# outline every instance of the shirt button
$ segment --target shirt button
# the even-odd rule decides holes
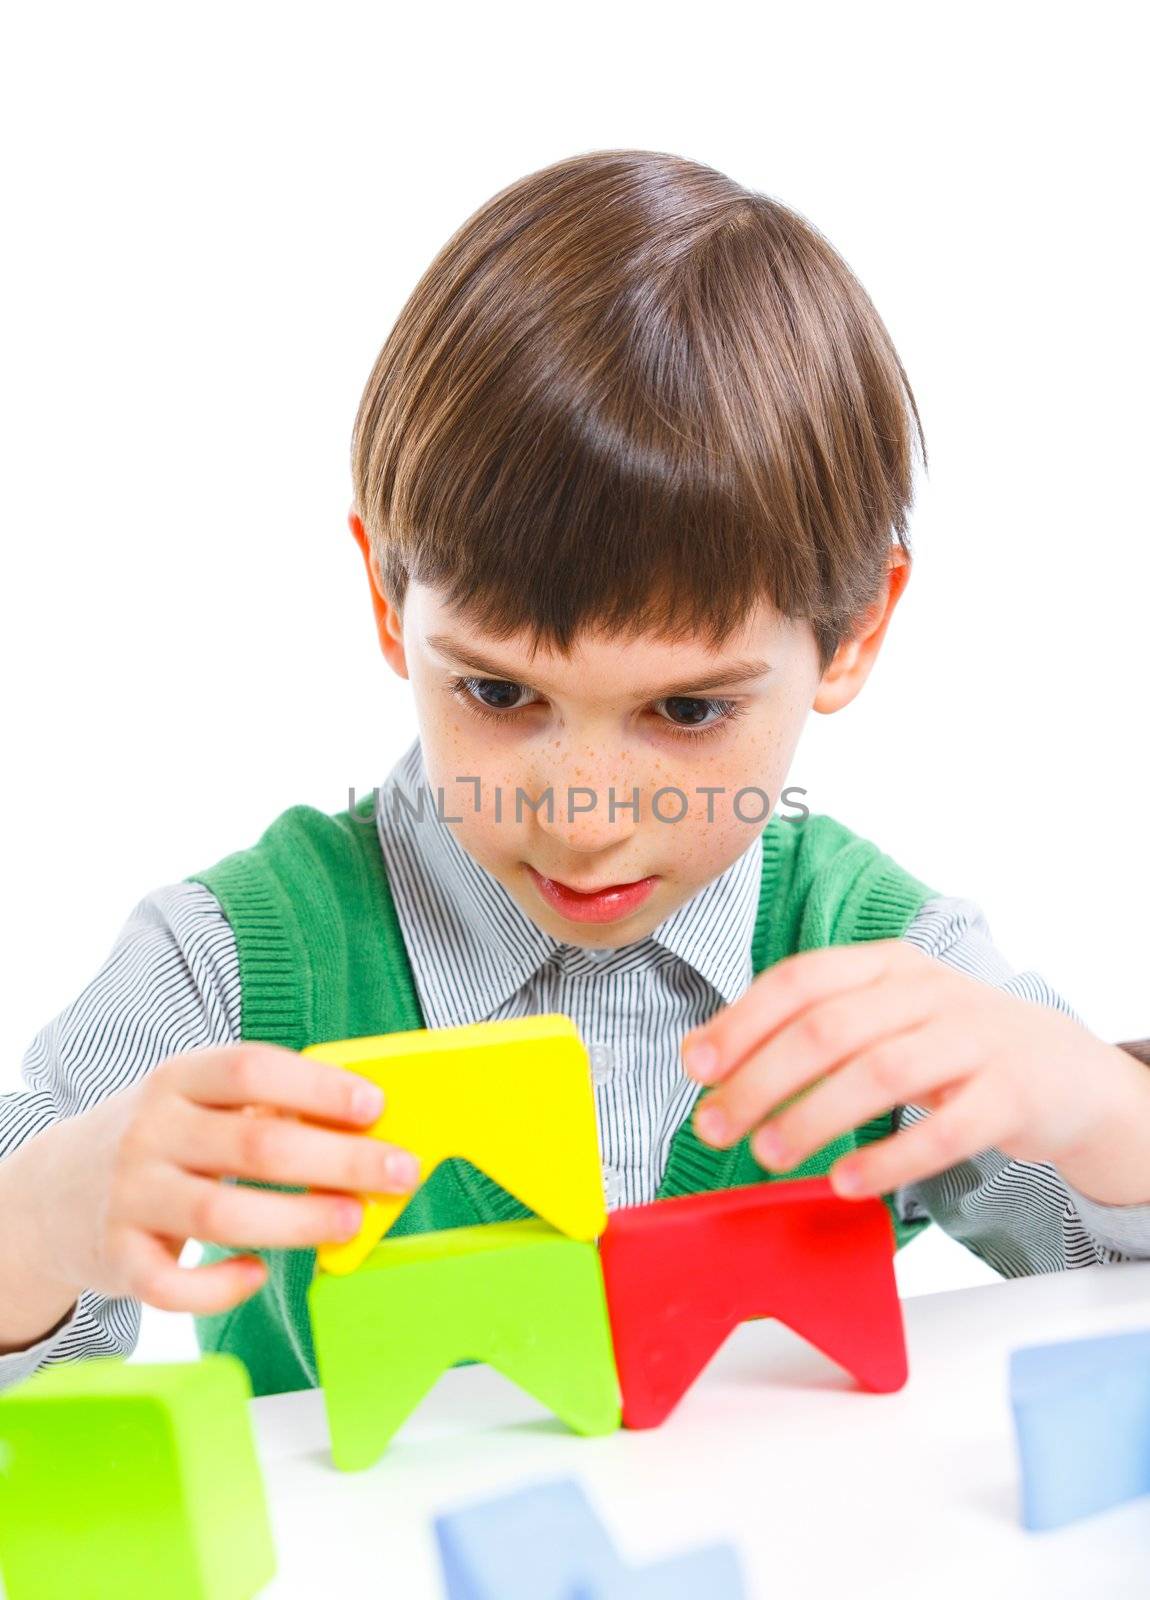
[[[604,1191],[606,1202],[609,1207],[618,1205],[623,1197],[623,1180],[622,1175],[615,1167],[604,1167]]]
[[[589,1048],[589,1056],[592,1081],[597,1084],[602,1083],[610,1077],[614,1066],[614,1053],[610,1045],[603,1043],[594,1043]]]

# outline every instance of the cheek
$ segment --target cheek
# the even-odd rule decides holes
[[[518,788],[530,794],[530,785],[509,748],[501,749],[498,741],[484,737],[483,725],[449,710],[431,735],[421,727],[425,767],[431,791],[430,803],[438,807],[461,846],[484,865],[495,866],[518,853],[517,843],[523,836],[529,811],[523,807],[520,821],[516,821],[515,795]]]
[[[748,816],[753,816],[760,801],[756,801],[753,791],[764,791],[773,806],[777,804],[779,792],[785,783],[787,772],[801,725],[801,718],[789,719],[785,713],[769,721],[746,719],[740,726],[735,735],[708,765],[708,771],[714,775],[703,781],[723,786],[730,810],[730,797],[741,790],[748,790],[746,802],[739,807]]]
[[[769,815],[776,807],[786,768],[785,740],[773,727],[755,726],[744,718],[732,738],[717,742],[704,759],[676,760],[673,754],[656,760],[656,771],[643,807],[643,830],[651,847],[681,881],[700,884],[711,879],[733,862],[764,829]],[[680,821],[659,821],[653,814],[651,796],[663,784],[680,790],[689,807]],[[667,798],[659,803],[670,817],[677,803]]]
[[[707,796],[698,797],[693,804],[691,818],[676,826],[659,830],[659,835],[672,850],[676,869],[682,877],[700,883],[710,880],[740,855],[762,829],[762,823],[740,821],[732,808],[736,789],[724,786],[722,792],[711,797],[711,813],[708,821]],[[739,803],[745,817],[756,817],[763,803],[753,796],[744,796]],[[709,786],[717,786],[724,781],[715,775],[708,779]]]
[[[707,797],[701,795],[693,802],[692,813],[696,820],[689,841],[696,864],[709,869],[717,864],[728,863],[741,853],[764,828],[769,816],[778,812],[780,793],[786,784],[788,767],[799,730],[775,724],[746,728],[708,763],[707,774],[696,781],[722,791],[711,797],[711,818],[708,822]],[[681,836],[685,844],[689,836],[684,832]]]

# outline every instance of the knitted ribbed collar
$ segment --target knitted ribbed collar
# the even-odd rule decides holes
[[[487,1019],[548,961],[568,972],[613,974],[680,960],[690,965],[729,1004],[745,991],[753,976],[751,945],[761,887],[762,843],[760,834],[730,866],[667,917],[646,938],[605,954],[556,940],[532,921],[502,884],[465,850],[448,818],[462,809],[454,797],[445,796],[439,804],[429,785],[420,741],[417,737],[381,786],[376,811],[377,827],[389,881],[427,1026],[442,1027]],[[470,801],[470,790],[463,790],[463,804]]]

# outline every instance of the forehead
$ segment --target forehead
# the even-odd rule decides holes
[[[762,605],[717,647],[701,638],[671,639],[647,632],[581,631],[567,653],[537,643],[529,629],[510,635],[488,634],[431,587],[413,582],[404,603],[404,633],[434,664],[527,683],[540,690],[589,697],[640,694],[647,690],[669,693],[676,683],[701,688],[707,683],[753,686],[755,681],[784,670],[815,639],[808,625],[784,618],[768,604]]]

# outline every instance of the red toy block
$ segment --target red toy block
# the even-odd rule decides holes
[[[904,1330],[893,1265],[895,1242],[889,1211],[882,1199],[845,1200],[834,1193],[826,1177],[778,1181],[659,1200],[643,1206],[616,1209],[599,1244],[626,1428],[645,1428],[661,1424],[736,1325],[753,1318],[775,1316],[845,1368],[865,1389],[888,1393],[904,1386],[908,1373]]]

